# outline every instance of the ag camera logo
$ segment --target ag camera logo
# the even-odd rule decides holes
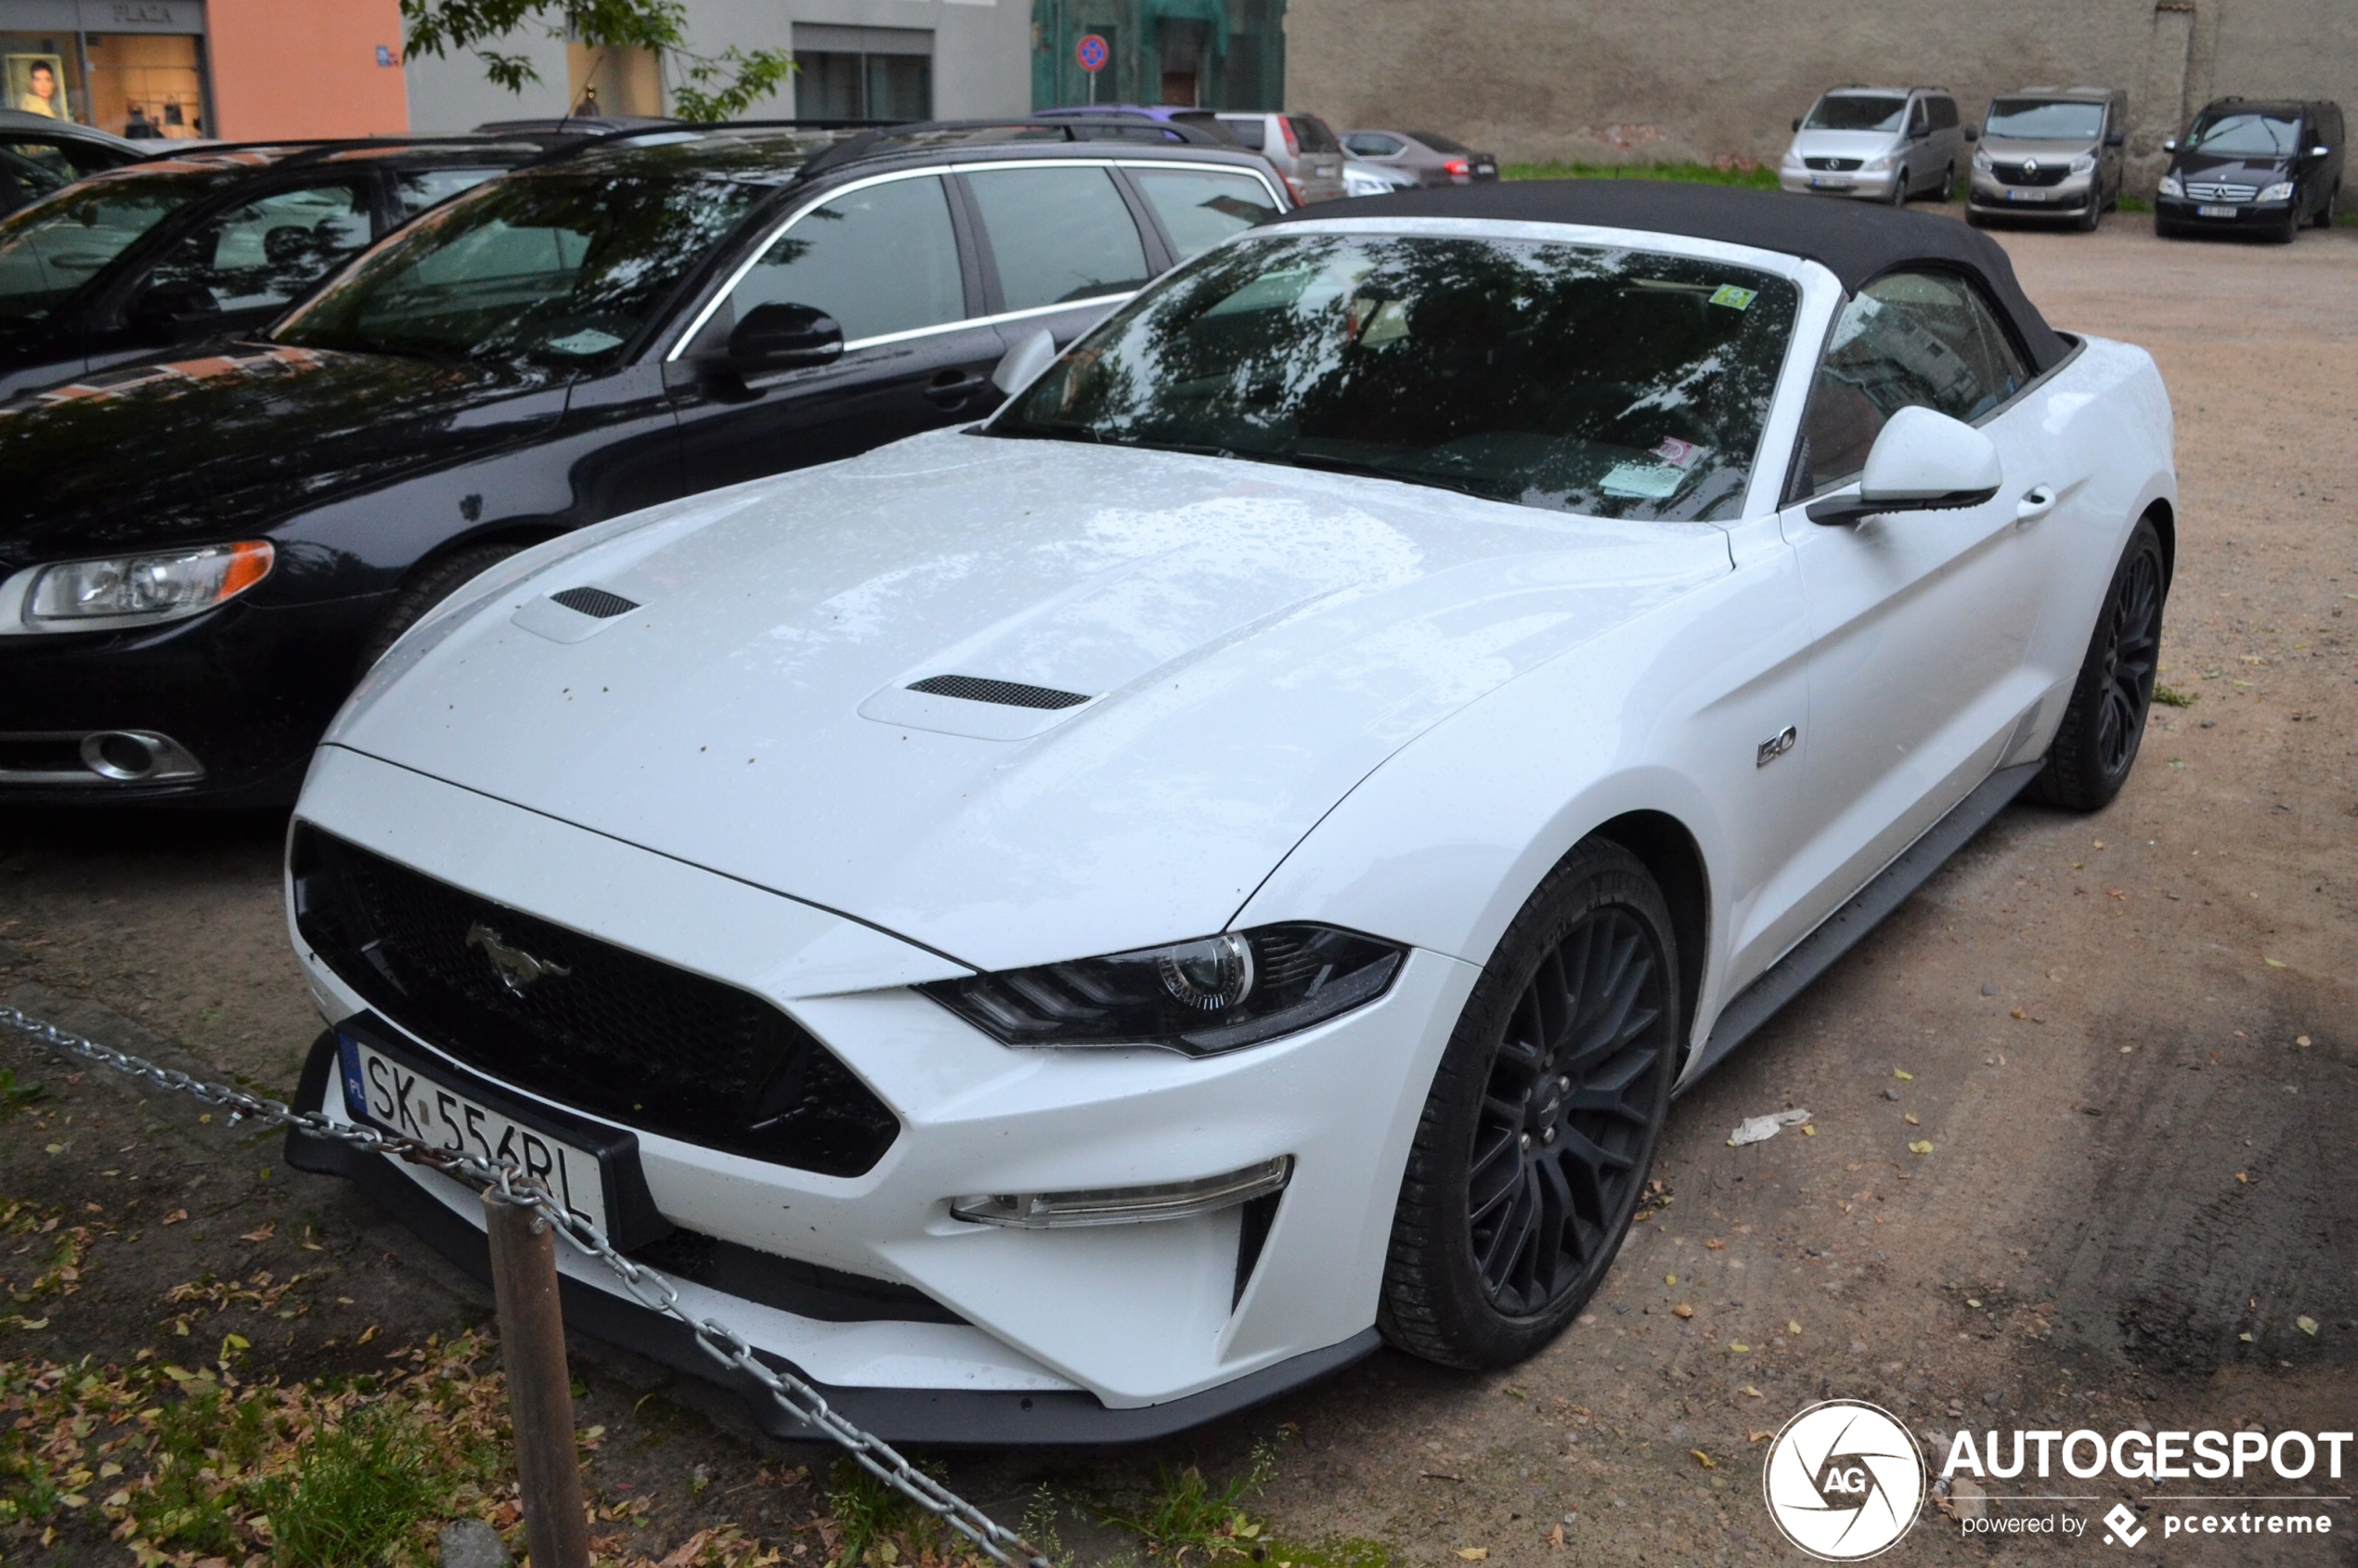
[[[1877,1406],[1859,1401],[1833,1400],[1808,1406],[1785,1424],[1772,1443],[1764,1470],[1764,1495],[1772,1520],[1794,1547],[1820,1561],[1848,1562],[1872,1558],[1898,1542],[1913,1524],[1926,1492],[1925,1468],[1914,1439],[1898,1419]]]

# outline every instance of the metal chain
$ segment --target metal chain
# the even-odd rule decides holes
[[[531,1209],[579,1252],[605,1265],[635,1302],[688,1328],[700,1349],[720,1365],[756,1380],[784,1411],[841,1446],[866,1471],[965,1536],[1004,1568],[1053,1568],[1044,1555],[911,1462],[887,1444],[842,1417],[806,1380],[761,1362],[743,1335],[715,1318],[694,1318],[680,1305],[678,1290],[665,1276],[622,1255],[598,1227],[557,1203],[542,1186],[513,1165],[440,1148],[369,1125],[333,1121],[321,1112],[297,1111],[279,1101],[205,1081],[71,1033],[10,1006],[0,1005],[0,1021],[61,1052],[229,1110],[229,1125],[250,1120],[341,1142],[374,1153],[429,1167],[477,1187],[498,1191],[500,1200]]]

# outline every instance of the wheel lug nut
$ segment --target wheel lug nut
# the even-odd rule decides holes
[[[1520,1147],[1526,1150],[1531,1147],[1532,1139],[1528,1132],[1521,1134]]]
[[[1568,1076],[1559,1078],[1557,1082],[1557,1087],[1560,1093],[1568,1093],[1572,1086]]]
[[[1549,1126],[1543,1134],[1543,1142],[1550,1145],[1554,1142],[1557,1135],[1557,1127]]]

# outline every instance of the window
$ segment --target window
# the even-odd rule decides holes
[[[1909,117],[1908,133],[1911,136],[1925,135],[1928,130],[1928,121],[1925,101],[1918,98],[1911,106]]]
[[[1406,144],[1398,138],[1380,133],[1363,132],[1347,134],[1341,139],[1345,149],[1352,155],[1367,158],[1388,158],[1405,151]]]
[[[1302,154],[1335,154],[1341,150],[1332,133],[1322,121],[1314,116],[1289,115],[1287,122]]]
[[[371,227],[368,201],[360,188],[340,184],[277,192],[232,209],[205,223],[181,241],[153,268],[149,286],[200,285],[209,290],[223,312],[266,308],[289,303],[370,240]]]
[[[20,136],[11,139],[0,139],[0,150],[47,169],[61,185],[117,165],[124,160],[110,156],[95,147],[70,140]]]
[[[797,23],[793,26],[793,45],[797,70],[794,91],[797,116],[807,119],[863,119],[913,121],[932,118],[932,61],[934,35],[930,30]]]
[[[1220,118],[1230,133],[1242,146],[1254,150],[1265,149],[1266,122],[1261,115],[1224,116]]]
[[[1249,175],[1183,170],[1131,168],[1129,175],[1162,224],[1180,260],[1189,259],[1231,235],[1277,214],[1274,200],[1260,180]]]
[[[1945,97],[1936,97],[1924,100],[1929,108],[1929,127],[1935,131],[1956,129],[1959,123],[1958,110],[1954,99]]]
[[[880,183],[846,193],[797,219],[742,279],[731,296],[732,322],[762,304],[791,303],[817,308],[836,319],[848,343],[959,320],[965,316],[962,275],[945,193],[938,177],[926,175]]]
[[[2197,150],[2215,155],[2281,159],[2289,156],[2299,144],[2299,123],[2294,117],[2279,113],[2228,111],[2208,112],[2198,117],[2183,145],[2185,150]]]
[[[1994,99],[1983,131],[1991,138],[2095,141],[2103,132],[2105,106],[2091,102],[2015,97]]]
[[[1899,129],[1907,105],[1905,99],[1887,96],[1846,94],[1824,96],[1813,108],[1802,125],[1803,130],[1889,131]]]
[[[397,207],[404,222],[420,213],[504,172],[498,168],[448,168],[409,171],[395,174],[393,182]]]
[[[1924,273],[1898,273],[1871,282],[1845,309],[1836,324],[1804,420],[1810,490],[1846,482],[1858,473],[1885,422],[1901,408],[1919,405],[1971,422],[2010,399],[2028,379],[2023,363],[1991,310],[1963,279]]]
[[[128,180],[118,178],[73,188],[0,222],[0,319],[36,319],[87,283],[134,242],[205,188],[202,182],[178,179]]]
[[[990,239],[1005,310],[1022,310],[1128,292],[1141,287],[1148,275],[1144,250],[1134,223],[1108,171],[1095,166],[985,171],[965,176]]]
[[[50,160],[30,155],[54,151],[49,147],[0,144],[0,212],[10,211],[63,188],[74,176],[59,173]]]

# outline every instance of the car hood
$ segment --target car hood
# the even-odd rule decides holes
[[[1217,931],[1318,819],[1391,753],[1484,693],[1731,569],[1724,533],[1713,526],[1590,520],[1402,485],[1225,460],[942,433],[849,460],[677,503],[536,554],[555,563],[499,584],[402,642],[366,681],[328,741],[865,920],[983,969],[1118,951]],[[910,686],[955,675],[1086,699],[1058,708],[926,695]],[[636,606],[602,618],[560,607],[550,594],[599,589]]]
[[[537,426],[556,412],[551,398],[515,403],[518,394],[551,384],[551,373],[521,366],[455,363],[239,343],[207,355],[111,370],[0,404],[0,470],[12,477],[0,490],[0,566],[204,541],[265,531],[284,513],[429,464],[439,466],[518,434],[512,415]]]
[[[1901,144],[1902,138],[1898,132],[1868,131],[1843,131],[1810,129],[1794,134],[1790,150],[1795,157],[1816,157],[1872,158],[1893,150]]]
[[[2290,178],[2290,160],[2279,157],[2207,154],[2198,151],[2175,154],[2168,171],[2184,179],[2266,185]]]
[[[2099,149],[2097,143],[2085,139],[2022,138],[1986,136],[1981,140],[1980,150],[1994,161],[2015,162],[2034,159],[2043,164],[2066,164],[2075,158],[2095,154]]]

